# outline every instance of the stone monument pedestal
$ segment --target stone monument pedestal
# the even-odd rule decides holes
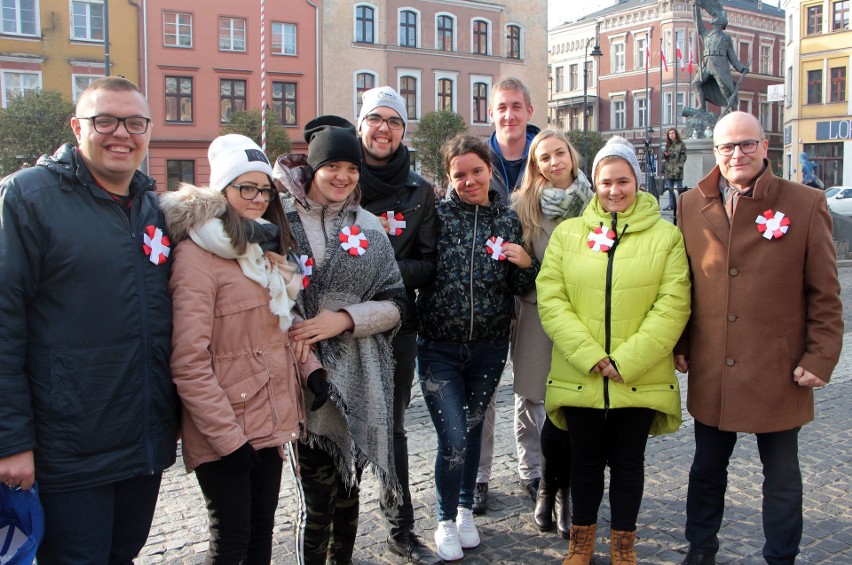
[[[684,177],[683,182],[685,187],[693,188],[714,168],[716,163],[713,151],[713,143],[712,138],[706,138],[694,139],[688,138],[683,140],[687,151],[687,158],[684,167]]]

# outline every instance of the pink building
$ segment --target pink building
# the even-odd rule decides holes
[[[149,174],[156,179],[161,190],[173,190],[180,181],[205,184],[208,180],[207,148],[234,111],[260,109],[265,105],[286,128],[296,151],[303,150],[302,130],[306,122],[317,115],[318,102],[317,83],[317,36],[318,8],[307,0],[289,0],[285,2],[265,2],[264,24],[261,29],[260,2],[228,2],[221,0],[183,0],[179,3],[162,0],[148,0],[145,4],[146,29],[141,86],[146,92],[152,109],[153,131],[149,153]],[[265,40],[265,94],[261,82],[261,39]]]

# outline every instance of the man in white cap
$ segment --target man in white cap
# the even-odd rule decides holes
[[[435,275],[437,241],[433,185],[411,169],[409,150],[402,143],[408,117],[405,99],[388,85],[365,92],[357,126],[363,154],[363,164],[360,182],[363,207],[380,217],[388,233],[407,293],[408,302],[402,326],[392,343],[395,362],[393,428],[394,457],[397,477],[402,488],[402,496],[397,505],[382,505],[390,526],[390,534],[387,540],[389,551],[407,558],[414,564],[433,564],[442,562],[414,531],[414,513],[410,494],[407,438],[404,425],[405,412],[410,400],[415,368],[417,320],[415,302],[415,290],[429,283]]]

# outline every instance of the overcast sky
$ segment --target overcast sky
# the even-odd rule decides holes
[[[566,21],[574,21],[583,15],[600,9],[607,6],[614,4],[616,0],[548,0],[548,27],[549,29],[560,25]]]

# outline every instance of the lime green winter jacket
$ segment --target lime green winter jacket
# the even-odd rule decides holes
[[[624,213],[611,214],[603,210],[596,195],[580,217],[564,221],[552,234],[537,281],[538,306],[543,328],[553,341],[551,368],[548,378],[545,407],[551,420],[560,428],[568,429],[561,408],[566,406],[608,409],[635,407],[651,408],[657,412],[651,428],[652,436],[676,431],[681,423],[680,391],[674,368],[672,351],[690,316],[690,284],[689,269],[681,233],[675,226],[661,218],[656,200],[649,193],[639,192],[635,203]],[[612,359],[624,382],[618,383],[591,371],[605,357]]]

